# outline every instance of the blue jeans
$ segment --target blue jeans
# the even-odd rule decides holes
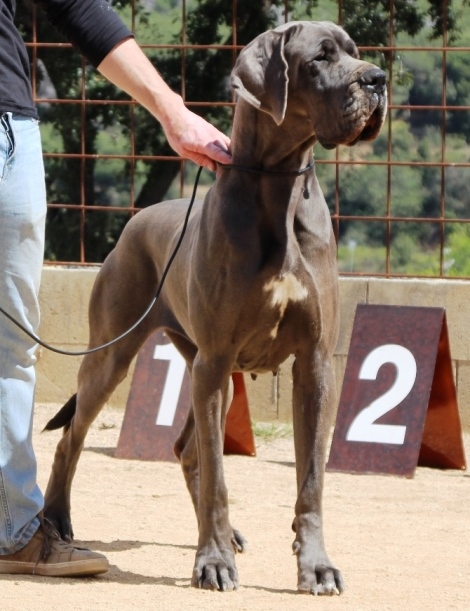
[[[6,112],[0,116],[0,305],[30,330],[36,331],[39,323],[38,293],[43,259],[46,199],[43,161],[38,121]],[[27,544],[40,525],[36,515],[43,509],[43,497],[36,481],[36,461],[32,446],[32,431],[35,379],[35,343],[0,313],[0,555],[14,553]]]

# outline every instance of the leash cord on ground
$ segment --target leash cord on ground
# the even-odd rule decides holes
[[[200,166],[197,173],[195,180],[192,194],[186,214],[183,226],[177,243],[168,261],[161,278],[154,297],[146,310],[138,320],[127,330],[117,337],[102,345],[82,351],[68,351],[54,347],[43,341],[32,332],[25,327],[0,306],[0,312],[32,339],[44,348],[56,353],[69,356],[81,356],[99,351],[111,346],[126,337],[137,327],[138,327],[151,311],[160,295],[167,275],[180,247],[186,231],[190,215],[196,196],[197,188],[201,172],[204,167]]]

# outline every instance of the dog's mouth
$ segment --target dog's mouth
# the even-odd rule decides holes
[[[372,95],[361,99],[356,96],[351,96],[350,100],[345,107],[346,111],[344,117],[345,121],[343,134],[340,136],[331,140],[324,138],[318,137],[319,141],[324,148],[328,149],[332,149],[340,144],[348,146],[353,146],[360,141],[369,141],[375,139],[380,131],[384,121],[387,109],[387,98],[386,93],[382,94],[373,93]]]
[[[352,146],[361,141],[369,141],[376,138],[383,124],[385,117],[385,103],[381,102],[377,106],[370,116],[364,127],[358,136],[348,143],[348,146]]]

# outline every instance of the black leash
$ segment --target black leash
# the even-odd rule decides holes
[[[160,295],[166,278],[175,257],[180,247],[186,231],[190,215],[196,196],[197,188],[203,167],[200,165],[195,180],[193,190],[186,214],[182,229],[177,243],[168,261],[159,283],[156,293],[148,307],[139,319],[128,329],[120,335],[106,343],[96,347],[82,351],[68,351],[56,348],[43,341],[36,335],[25,327],[0,306],[0,312],[38,344],[51,351],[62,355],[71,356],[82,356],[96,352],[111,346],[123,339],[138,327],[151,311]],[[217,167],[229,170],[233,169],[238,171],[262,174],[286,176],[291,175],[302,175],[312,170],[314,166],[314,159],[306,166],[298,170],[288,171],[278,171],[233,164],[225,165],[219,163]],[[304,197],[308,198],[308,192],[304,191]]]
[[[157,290],[149,306],[138,320],[127,330],[119,336],[104,344],[93,348],[82,351],[68,351],[56,348],[43,341],[37,336],[26,328],[0,306],[0,312],[32,339],[40,345],[51,351],[62,355],[73,356],[82,356],[96,352],[106,348],[118,342],[130,334],[147,317],[160,295],[167,275],[175,257],[180,247],[186,231],[191,211],[195,200],[197,188],[201,172],[204,167],[200,166],[197,173],[192,194],[181,232],[177,243],[168,261],[159,283]]]

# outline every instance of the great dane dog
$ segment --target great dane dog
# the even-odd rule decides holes
[[[231,590],[239,586],[234,554],[244,549],[246,541],[230,524],[223,468],[224,422],[231,399],[231,372],[272,373],[293,354],[293,412],[297,489],[293,548],[298,560],[298,590],[315,594],[339,593],[344,589],[341,575],[328,558],[322,532],[322,496],[327,440],[335,415],[335,386],[332,358],[338,331],[338,291],[336,249],[330,216],[313,168],[312,146],[317,140],[326,148],[375,138],[381,128],[386,111],[386,77],[382,69],[360,60],[355,44],[341,28],[329,22],[291,22],[259,36],[241,51],[230,80],[238,94],[232,134],[233,166],[219,167],[215,183],[203,201],[195,204],[183,242],[166,279],[161,296],[146,319],[124,340],[84,358],[78,376],[78,391],[45,428],[63,428],[46,494],[45,513],[67,540],[73,537],[70,513],[70,494],[72,481],[87,430],[118,383],[125,377],[132,359],[150,333],[161,327],[184,357],[191,375],[192,407],[175,449],[197,514],[199,537],[191,585],[208,589]],[[184,199],[161,203],[139,212],[127,225],[113,252],[108,256],[97,277],[90,301],[90,348],[107,342],[133,324],[151,301],[166,264],[179,238],[188,203]]]

